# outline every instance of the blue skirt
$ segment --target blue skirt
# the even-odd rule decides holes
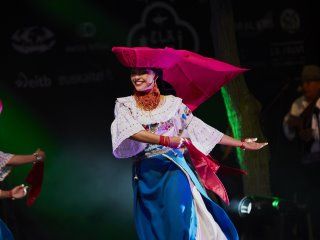
[[[199,191],[207,209],[221,229],[227,239],[239,239],[236,229],[224,210],[210,199],[194,173],[185,160],[181,152],[177,150],[173,150],[166,153],[142,159],[136,162],[133,167],[133,177],[134,205],[135,223],[139,240],[151,240],[155,239],[162,240],[195,240],[197,235],[197,216],[194,204],[193,197],[188,179],[191,179],[198,191]]]
[[[0,218],[0,240],[14,240],[14,238],[11,232],[3,221]]]

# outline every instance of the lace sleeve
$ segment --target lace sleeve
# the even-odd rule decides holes
[[[112,123],[111,127],[111,131],[113,151],[114,156],[118,158],[126,158],[131,157],[137,154],[143,150],[147,144],[136,141],[129,139],[130,136],[143,130],[145,130],[141,124],[133,118],[129,108],[120,102],[116,102],[115,109],[115,119]]]
[[[181,128],[183,131],[181,136],[185,137],[189,137],[194,145],[196,147],[202,152],[206,155],[210,153],[217,143],[219,143],[224,134],[216,129],[205,123],[201,120],[193,115],[190,109],[186,105],[182,104],[181,109],[180,107],[179,113],[181,121]]]
[[[14,156],[13,154],[5,153],[4,153],[0,151],[0,181],[3,181],[6,176],[11,172],[12,167],[6,165],[9,160]]]

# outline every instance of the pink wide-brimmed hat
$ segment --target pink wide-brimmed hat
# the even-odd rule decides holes
[[[155,68],[162,69],[163,73],[163,80],[171,84],[175,90],[178,97],[182,98],[184,102],[192,111],[218,91],[219,91],[222,86],[227,83],[236,76],[247,70],[247,69],[237,67],[230,64],[206,57],[190,51],[184,50],[177,50],[169,47],[163,48],[135,47],[113,47],[112,51],[123,65],[130,68]]]

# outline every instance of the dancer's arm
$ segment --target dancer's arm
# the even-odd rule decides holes
[[[41,160],[44,160],[45,156],[45,152],[39,149],[34,153],[29,155],[15,155],[8,160],[7,165],[10,165],[15,166],[30,163]]]
[[[257,138],[248,138],[243,140],[243,141],[235,139],[227,135],[223,135],[222,139],[220,140],[219,144],[236,147],[240,147],[245,150],[256,150],[260,149],[268,144],[267,142],[260,143],[256,142]]]
[[[0,199],[10,198],[12,199],[16,199],[23,198],[27,193],[27,186],[24,186],[23,184],[18,186],[17,186],[10,190],[0,190]]]
[[[130,138],[137,141],[146,143],[155,144],[159,144],[160,142],[160,135],[155,134],[147,131],[141,131],[131,136]],[[170,142],[174,144],[179,145],[181,137],[170,137]]]

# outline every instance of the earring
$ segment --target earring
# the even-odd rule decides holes
[[[156,81],[157,80],[159,76],[157,75],[155,75],[154,81]]]

